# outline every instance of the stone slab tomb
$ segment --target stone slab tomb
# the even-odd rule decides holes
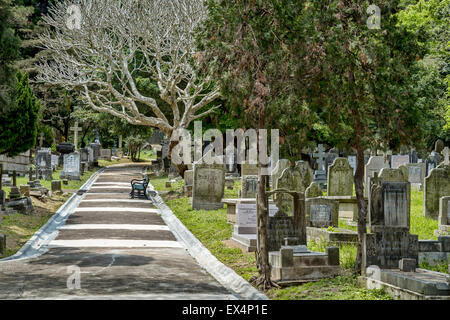
[[[369,217],[370,233],[366,234],[363,240],[363,270],[368,267],[375,265],[382,269],[395,269],[399,267],[399,261],[404,258],[415,259],[418,263],[418,235],[410,235],[410,184],[401,169],[385,169],[381,169],[380,177],[375,177],[372,181],[369,201],[370,211]]]

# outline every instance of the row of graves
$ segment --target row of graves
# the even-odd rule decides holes
[[[364,278],[371,289],[382,286],[390,288],[392,293],[403,298],[450,297],[450,286],[448,275],[416,268],[423,261],[437,263],[450,258],[450,236],[445,234],[449,231],[450,217],[450,176],[449,147],[433,152],[426,160],[414,157],[414,153],[395,155],[366,155],[364,176],[365,188],[364,192],[368,210],[368,233],[363,240],[363,262]],[[314,280],[340,274],[339,245],[345,243],[356,243],[358,239],[357,232],[338,228],[340,218],[350,225],[356,225],[358,216],[357,200],[353,193],[353,184],[356,165],[356,156],[344,157],[334,150],[325,154],[323,146],[319,144],[317,152],[313,153],[314,163],[300,160],[294,163],[286,159],[281,159],[272,167],[268,195],[269,222],[268,226],[269,254],[273,280],[281,284],[288,284]],[[224,189],[236,180],[234,168],[225,164],[205,164],[200,162],[189,167],[184,176],[186,192],[192,199],[192,208],[199,210],[216,210],[227,205],[227,221],[235,226],[231,240],[247,252],[256,251],[258,246],[258,226],[256,201],[258,186],[258,169],[256,165],[241,164],[241,188],[238,199],[224,199]],[[412,187],[424,190],[424,216],[439,221],[438,240],[418,240],[418,236],[410,234],[410,208]],[[311,240],[324,241],[330,244],[325,253],[309,251],[306,242]]]

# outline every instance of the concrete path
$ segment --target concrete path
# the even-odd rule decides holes
[[[147,200],[130,199],[129,195],[131,179],[141,179],[142,166],[136,165],[111,166],[101,173],[70,216],[56,238],[49,243],[47,253],[33,259],[0,262],[0,299],[188,299],[234,299],[233,295],[202,269],[177,240],[159,215],[157,209]]]

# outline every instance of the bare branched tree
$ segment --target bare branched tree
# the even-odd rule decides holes
[[[207,79],[198,77],[195,70],[196,53],[192,31],[202,20],[206,14],[202,0],[88,0],[69,1],[64,0],[49,9],[49,15],[43,17],[48,29],[40,36],[44,49],[51,51],[51,60],[45,59],[39,63],[39,72],[38,81],[81,90],[85,103],[97,111],[106,112],[126,120],[132,124],[157,127],[169,136],[177,129],[186,128],[191,121],[198,119],[214,111],[218,107],[210,105],[219,95],[219,90]],[[140,82],[143,77],[157,84],[159,98],[145,93]],[[157,100],[166,102],[171,112],[164,112]]]

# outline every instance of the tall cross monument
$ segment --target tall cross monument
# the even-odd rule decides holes
[[[81,132],[82,130],[82,128],[78,126],[78,122],[75,122],[75,126],[70,128],[71,131],[74,131],[74,141],[75,151],[79,150],[78,149],[78,132]]]

